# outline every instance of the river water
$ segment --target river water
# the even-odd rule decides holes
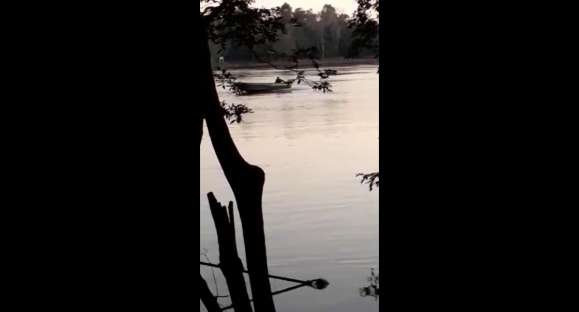
[[[263,212],[270,273],[303,280],[323,278],[331,283],[326,289],[320,290],[305,287],[274,296],[277,312],[310,311],[342,312],[361,311],[378,311],[378,300],[372,297],[361,297],[359,289],[369,285],[368,278],[372,268],[378,273],[379,251],[378,191],[370,191],[355,175],[360,172],[373,172],[378,170],[378,98],[379,92],[377,66],[337,67],[339,75],[330,77],[333,93],[321,93],[301,84],[294,87],[290,93],[236,96],[225,90],[219,90],[221,100],[231,103],[243,103],[255,112],[244,115],[243,123],[230,125],[230,130],[240,152],[247,161],[261,167],[266,173],[263,198]],[[200,219],[202,253],[212,262],[219,263],[217,239],[206,196],[207,192],[213,192],[222,204],[234,199],[217,160],[205,128],[201,151],[201,204]],[[274,82],[276,75],[284,79],[295,78],[294,75],[273,70],[239,70],[232,72],[243,82]],[[201,273],[214,293],[217,287],[221,296],[228,293],[220,271],[215,270],[216,284],[210,269],[201,267]],[[237,236],[241,259],[245,263],[245,254],[238,213],[236,215]],[[278,290],[295,284],[272,280],[273,291]],[[226,298],[218,301],[225,307],[230,303]],[[201,303],[201,311],[206,311]]]

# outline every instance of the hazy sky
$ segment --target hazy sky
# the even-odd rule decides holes
[[[300,7],[306,10],[312,8],[315,13],[321,10],[325,4],[329,4],[333,6],[340,13],[344,13],[350,15],[353,13],[356,8],[356,0],[255,0],[252,6],[261,7],[261,6],[270,8],[271,7],[281,6],[285,2],[289,4],[293,9]]]

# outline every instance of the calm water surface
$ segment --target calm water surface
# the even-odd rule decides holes
[[[323,277],[331,283],[327,289],[319,290],[306,287],[274,296],[277,312],[310,311],[344,312],[359,311],[378,311],[378,302],[371,297],[360,297],[359,288],[367,285],[371,267],[378,271],[379,254],[378,241],[378,191],[369,192],[367,185],[361,185],[355,173],[378,171],[378,76],[375,66],[337,67],[340,74],[330,78],[334,93],[315,92],[306,86],[298,85],[289,93],[240,96],[231,95],[225,90],[219,90],[221,99],[231,103],[243,103],[255,112],[244,116],[244,122],[230,126],[231,133],[241,153],[248,162],[260,166],[266,174],[263,198],[263,211],[270,273],[305,280]],[[206,193],[213,192],[222,204],[234,199],[214,153],[205,128],[201,151],[201,245],[211,262],[218,263],[218,248],[214,225],[207,202]],[[273,70],[233,71],[241,81],[273,82],[276,76],[287,79],[295,76]],[[239,215],[236,215],[237,236],[241,259],[246,263]],[[227,289],[220,272],[215,270],[219,295],[227,294]],[[201,272],[214,293],[215,287],[211,270],[202,267]],[[272,280],[273,291],[278,290],[295,284]],[[221,305],[230,305],[228,299],[220,299]]]

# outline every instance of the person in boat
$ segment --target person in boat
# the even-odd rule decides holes
[[[285,83],[287,82],[283,80],[279,77],[276,77],[275,83]]]

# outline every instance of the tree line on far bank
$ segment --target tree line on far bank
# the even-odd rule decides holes
[[[293,9],[289,4],[285,3],[279,8],[280,21],[285,25],[285,32],[279,31],[279,40],[272,44],[255,46],[253,50],[243,46],[239,46],[228,40],[223,47],[212,43],[210,44],[212,63],[217,65],[221,56],[227,62],[239,63],[244,62],[258,62],[260,58],[265,57],[270,60],[283,61],[291,61],[292,56],[296,55],[296,51],[308,49],[313,52],[316,59],[337,58],[376,57],[376,51],[370,48],[356,46],[354,29],[351,25],[352,18],[346,14],[338,14],[335,8],[328,4],[324,5],[321,11],[316,13],[311,10],[304,10],[300,8]],[[374,39],[378,40],[377,33]]]

